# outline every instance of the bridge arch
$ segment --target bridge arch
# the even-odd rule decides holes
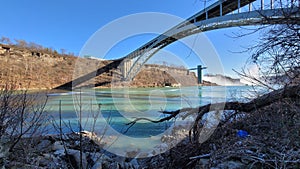
[[[293,8],[287,8],[273,9],[259,10],[227,15],[221,16],[192,23],[184,23],[177,26],[168,31],[149,42],[145,45],[123,58],[127,63],[129,59],[130,60],[134,60],[129,70],[124,76],[124,80],[128,81],[132,80],[138,73],[141,69],[144,64],[155,54],[160,50],[165,47],[174,42],[185,37],[198,33],[208,31],[225,28],[241,26],[257,25],[272,24],[280,24],[295,23],[295,21],[300,24],[300,14],[298,6]],[[294,18],[295,20],[288,19],[287,21],[285,18],[288,13],[290,18]]]
[[[74,88],[78,85],[95,77],[100,75],[105,72],[115,68],[123,68],[124,72],[123,77],[124,81],[130,81],[136,76],[146,62],[156,53],[163,48],[176,41],[185,37],[201,32],[231,27],[253,25],[276,24],[296,23],[300,25],[300,2],[293,6],[285,8],[280,8],[274,9],[273,0],[270,0],[271,4],[269,9],[263,8],[264,0],[218,0],[218,1],[189,18],[185,21],[172,28],[124,57],[114,60],[109,64],[96,70],[55,88],[58,89],[63,89]],[[261,3],[262,6],[258,10],[252,11],[252,3],[256,1]],[[240,13],[240,8],[244,7],[249,4],[249,11]],[[229,14],[235,11],[238,12],[235,14]],[[286,16],[292,18],[286,20]],[[129,67],[124,68],[124,64]]]

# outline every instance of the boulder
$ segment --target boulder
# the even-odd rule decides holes
[[[52,148],[53,151],[60,150],[64,150],[64,147],[62,142],[61,141],[57,141],[53,143]]]
[[[76,162],[76,167],[80,166],[81,159],[80,155],[80,151],[78,150],[68,149],[67,152],[68,156]],[[82,156],[82,165],[83,169],[86,169],[87,167],[87,160],[86,155],[83,151]]]
[[[53,154],[57,156],[64,156],[65,154],[65,150],[63,149],[60,149],[56,150]]]
[[[47,139],[44,139],[40,141],[36,147],[38,151],[50,151],[48,150],[52,149],[51,145],[52,147],[52,142],[51,141]]]

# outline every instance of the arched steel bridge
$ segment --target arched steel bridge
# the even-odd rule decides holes
[[[283,8],[282,4],[274,4],[274,0],[269,1],[268,5],[265,4],[264,0],[219,0],[191,17],[150,41],[126,56],[116,60],[105,66],[84,76],[83,76],[56,88],[67,88],[74,87],[92,78],[119,66],[130,65],[124,73],[124,80],[132,80],[137,74],[145,63],[156,53],[161,49],[174,42],[182,38],[201,32],[230,27],[251,25],[274,24],[278,24],[295,23],[300,24],[300,2],[291,3],[293,5],[287,5]],[[245,10],[246,7],[248,11],[242,12],[241,9]],[[258,7],[253,5],[254,3],[259,4]],[[133,64],[126,64],[129,60]],[[286,2],[290,3],[290,1]],[[286,19],[288,15],[288,19]]]

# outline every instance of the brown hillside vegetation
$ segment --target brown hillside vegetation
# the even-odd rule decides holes
[[[108,64],[110,61],[92,59],[75,57],[75,56],[44,51],[44,50],[41,51],[28,48],[23,48],[13,45],[6,45],[0,44],[0,84],[4,84],[8,81],[15,83],[18,89],[51,89],[69,82],[76,77],[81,76],[93,70],[92,68],[99,68]],[[169,85],[195,85],[197,81],[194,73],[187,74],[187,70],[183,68],[175,68],[164,66],[150,65],[146,65],[141,71],[130,85],[132,87],[155,87]],[[110,87],[111,80],[120,81],[121,77],[119,70],[111,70],[80,85],[83,86]],[[117,85],[119,86],[125,85],[121,83]]]

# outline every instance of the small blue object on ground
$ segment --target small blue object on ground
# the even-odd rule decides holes
[[[243,138],[247,138],[245,137],[249,136],[248,132],[244,130],[238,130],[237,135],[238,137]]]

